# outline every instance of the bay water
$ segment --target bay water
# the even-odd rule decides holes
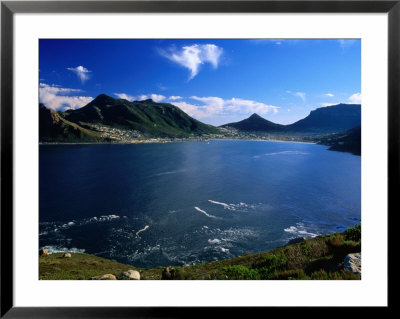
[[[361,219],[361,157],[348,153],[329,151],[327,146],[312,144],[284,142],[232,140],[213,140],[204,142],[153,143],[145,144],[39,145],[39,248],[49,248],[53,251],[80,251],[145,268],[172,265],[188,265],[230,258],[248,253],[266,251],[285,244],[291,239],[298,237],[312,237],[344,230],[359,223]]]

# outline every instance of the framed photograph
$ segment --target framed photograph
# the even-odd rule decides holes
[[[1,317],[171,317],[188,316],[191,311],[226,311],[226,307],[236,307],[240,312],[250,307],[286,307],[301,311],[313,307],[389,307],[389,213],[395,208],[399,178],[399,87],[400,1],[28,1],[1,1]]]

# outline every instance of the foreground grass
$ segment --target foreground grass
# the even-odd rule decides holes
[[[191,266],[174,267],[173,279],[180,280],[294,280],[341,280],[357,280],[361,277],[343,268],[343,260],[347,254],[361,251],[361,226],[357,226],[340,233],[316,237],[297,244],[281,247],[268,252],[249,254],[231,259],[217,261]],[[161,279],[164,266],[150,269],[140,269],[133,266],[119,263],[115,261],[86,254],[78,253],[72,254],[72,258],[64,258],[62,253],[39,257],[39,278],[43,280],[83,280],[108,273],[117,276],[124,271],[131,269],[139,271],[142,280],[154,280]]]

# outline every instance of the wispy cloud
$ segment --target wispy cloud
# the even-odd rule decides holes
[[[208,118],[215,116],[219,116],[237,114],[252,114],[250,113],[266,114],[269,112],[277,113],[279,107],[265,104],[261,102],[236,98],[228,99],[226,100],[219,97],[201,97],[193,96],[189,99],[199,102],[199,104],[189,103],[187,101],[177,102],[171,102],[180,108],[189,115],[199,119]]]
[[[118,97],[120,99],[124,99],[129,101],[133,101],[135,98],[134,96],[123,93],[114,93],[114,95]]]
[[[323,95],[330,97],[334,97],[334,94],[330,93],[327,93]]]
[[[173,101],[182,99],[182,97],[180,96],[172,96],[168,97],[168,100],[172,100]]]
[[[157,94],[144,94],[133,96],[135,95],[131,95],[124,93],[114,93],[114,95],[121,99],[125,99],[129,101],[140,101],[144,100],[151,99],[156,102],[160,102],[166,99],[167,98],[163,95]]]
[[[338,102],[324,102],[326,103],[321,103],[321,106],[326,107],[339,104]]]
[[[64,88],[57,85],[49,85],[45,83],[39,83],[39,96],[40,102],[44,104],[51,109],[60,110],[74,109],[79,108],[84,106],[94,99],[90,96],[85,96],[69,95],[72,94],[83,92],[81,89]]]
[[[293,95],[298,97],[301,98],[301,99],[304,103],[306,100],[306,93],[302,92],[295,92],[297,93],[293,93]]]
[[[349,97],[348,100],[350,102],[356,104],[361,104],[361,93],[355,93]]]
[[[343,100],[340,102],[329,102],[321,103],[321,104],[323,107],[335,105],[342,103],[359,104],[361,104],[361,93],[355,93],[353,94],[343,101]]]
[[[66,69],[69,70],[75,73],[81,81],[83,83],[87,81],[89,79],[90,75],[89,73],[92,72],[86,68],[82,66],[78,66],[74,68],[70,67]]]
[[[306,93],[302,92],[294,92],[290,90],[289,90],[284,91],[288,94],[290,94],[294,96],[299,97],[304,103],[306,100]]]
[[[160,50],[160,54],[170,60],[186,68],[190,71],[190,75],[189,80],[193,79],[197,75],[199,71],[200,65],[207,63],[211,64],[214,68],[218,67],[221,56],[223,52],[223,49],[213,44],[194,44],[190,46],[184,46],[180,49],[171,48],[168,52],[164,50]]]

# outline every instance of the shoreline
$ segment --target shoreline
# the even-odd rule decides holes
[[[211,139],[200,140],[202,139],[176,140],[161,140],[163,141],[146,140],[127,142],[39,142],[39,145],[126,145],[149,144],[158,144],[173,143],[194,142],[198,142],[221,141],[247,141],[270,142],[279,142],[307,144],[323,145],[316,142],[294,141],[270,139],[245,139],[223,138],[209,138]]]
[[[60,280],[93,279],[93,276],[101,276],[106,273],[119,277],[122,271],[133,269],[140,273],[140,280],[176,279],[183,280],[225,280],[229,279],[264,280],[276,279],[281,280],[297,279],[304,280],[314,279],[319,280],[326,279],[330,280],[334,279],[361,280],[361,265],[356,269],[349,269],[345,264],[348,257],[352,254],[358,254],[358,260],[361,261],[361,223],[344,231],[327,234],[309,238],[299,237],[287,242],[284,246],[280,246],[271,250],[245,254],[231,258],[216,260],[193,265],[167,266],[161,266],[145,268],[86,253],[74,252],[66,256],[65,252],[57,252],[49,254],[43,251],[44,255],[39,257],[39,280]],[[165,272],[169,270],[173,270],[176,276],[175,278],[166,277]]]

